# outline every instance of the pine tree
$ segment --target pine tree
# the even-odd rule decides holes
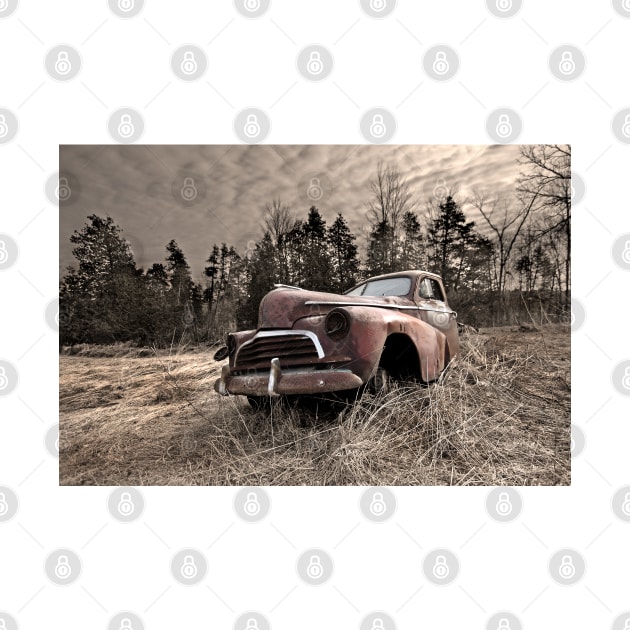
[[[400,261],[400,270],[413,269],[423,269],[426,265],[426,258],[424,250],[423,236],[418,218],[415,212],[408,211],[404,213],[402,220],[402,231]]]
[[[199,307],[197,302],[200,298],[193,282],[189,265],[183,252],[174,239],[165,246],[168,253],[166,269],[168,275],[170,287],[166,297],[166,301],[170,308],[170,323],[173,335],[180,339],[186,328],[196,325],[195,309]],[[197,335],[196,328],[192,334]]]
[[[340,212],[333,223],[328,229],[327,239],[330,245],[332,255],[331,260],[331,290],[338,292],[343,292],[355,285],[358,279],[360,265],[357,254],[357,247],[354,242],[357,238],[350,230],[342,214]]]
[[[209,264],[204,269],[204,275],[210,279],[210,284],[204,292],[204,299],[208,304],[211,311],[214,302],[215,294],[215,284],[217,281],[219,270],[219,258],[220,254],[218,246],[214,243],[209,258],[205,261]]]
[[[394,230],[387,220],[383,220],[376,224],[372,229],[369,235],[366,263],[366,271],[368,276],[372,276],[396,271],[397,257],[393,255],[394,249],[395,237]]]
[[[327,239],[326,223],[316,207],[312,206],[309,210],[308,219],[303,225],[303,233],[304,237],[302,263],[302,287],[312,290],[327,291],[332,289],[329,265],[330,258],[329,245]]]
[[[430,226],[428,233],[428,243],[431,253],[429,262],[432,269],[442,277],[446,286],[452,291],[457,291],[462,275],[465,269],[467,249],[471,245],[474,232],[474,221],[467,222],[464,214],[453,196],[448,196],[439,206],[439,213]]]
[[[246,296],[238,310],[237,317],[239,327],[256,327],[258,319],[258,309],[261,301],[265,294],[273,288],[273,284],[277,282],[275,268],[277,251],[270,232],[266,231],[261,240],[257,242],[254,251],[248,261],[246,271],[246,281],[247,285]]]
[[[137,269],[129,243],[124,239],[121,228],[108,216],[104,218],[94,214],[88,217],[89,222],[81,230],[73,233],[69,240],[75,245],[72,252],[78,263],[78,269],[69,267],[60,287],[60,319],[64,322],[61,333],[62,343],[90,342],[105,343],[135,339],[138,335],[138,324],[141,313],[142,278],[141,271]]]
[[[69,240],[76,246],[72,251],[79,264],[76,274],[76,284],[86,296],[99,297],[112,294],[121,279],[134,276],[136,269],[135,263],[129,244],[122,236],[122,229],[116,225],[111,217],[102,218],[96,215],[90,215],[87,219],[91,222],[84,226],[80,232],[75,231]]]
[[[242,261],[238,253],[233,246],[228,247],[226,243],[222,243],[220,248],[214,243],[203,274],[209,279],[209,284],[203,292],[203,300],[207,305],[206,334],[209,338],[219,336],[227,323],[232,322],[235,326],[234,315],[241,296],[241,291],[239,273]]]

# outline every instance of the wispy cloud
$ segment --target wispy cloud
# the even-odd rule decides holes
[[[116,146],[63,146],[60,153],[60,171],[71,173],[81,187],[72,203],[63,205],[60,215],[60,269],[74,263],[68,236],[83,225],[90,214],[110,214],[123,229],[133,248],[137,263],[145,267],[165,259],[165,244],[174,237],[183,249],[197,278],[213,244],[227,242],[243,252],[248,242],[261,236],[261,224],[266,204],[276,197],[289,205],[297,216],[305,218],[310,205],[317,205],[325,219],[331,223],[337,212],[342,212],[355,232],[361,234],[365,226],[365,203],[369,196],[368,187],[380,161],[397,166],[410,185],[421,209],[439,186],[457,190],[459,200],[464,201],[477,189],[508,198],[513,196],[515,181],[518,176],[518,146],[505,145],[382,145],[352,145]],[[195,203],[185,204],[180,194],[186,177],[192,178],[197,191]],[[463,204],[470,217],[476,219],[469,206]]]

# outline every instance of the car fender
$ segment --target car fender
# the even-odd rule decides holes
[[[352,369],[366,381],[378,366],[388,338],[392,335],[405,335],[416,349],[420,365],[420,376],[425,383],[437,379],[445,364],[446,336],[425,322],[418,318],[399,311],[374,307],[349,306],[345,308],[351,316],[351,324],[346,343],[349,354],[356,357],[352,362]]]

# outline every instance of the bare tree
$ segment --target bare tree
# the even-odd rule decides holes
[[[371,199],[366,204],[368,218],[372,224],[387,223],[396,234],[402,218],[405,212],[413,212],[416,208],[417,204],[414,200],[408,183],[403,178],[397,167],[386,165],[382,162],[378,162],[376,178],[371,181],[370,186]]]
[[[545,211],[546,220],[544,225],[538,234],[539,238],[548,235],[562,236],[565,259],[559,263],[564,267],[563,276],[565,299],[568,303],[570,288],[571,256],[571,149],[569,145],[550,144],[552,145],[530,145],[521,147],[521,158],[519,162],[524,168],[518,181],[517,190],[523,196],[534,200],[535,206]],[[558,243],[554,239],[554,247]]]
[[[403,226],[403,217],[408,213],[413,213],[417,207],[417,203],[414,199],[408,183],[403,178],[397,167],[378,162],[376,177],[371,181],[369,186],[370,198],[366,203],[367,217],[371,225],[369,252],[368,257],[375,260],[368,261],[368,267],[373,267],[372,271],[394,271],[397,267],[400,233]]]
[[[518,200],[519,207],[515,209],[506,201],[498,198],[488,199],[481,191],[474,191],[472,204],[479,212],[489,227],[494,233],[496,238],[495,257],[495,283],[500,295],[504,293],[509,262],[517,239],[535,204],[536,197],[531,196],[527,199],[523,198]]]
[[[277,246],[285,235],[291,231],[295,224],[296,220],[292,214],[290,207],[285,204],[279,198],[273,200],[266,205],[263,220],[263,229],[271,234],[272,239]]]
[[[278,198],[273,200],[266,205],[263,223],[264,232],[270,236],[271,242],[275,249],[275,255],[277,262],[274,270],[276,282],[291,284],[294,280],[291,271],[295,266],[290,259],[290,248],[288,243],[294,231],[299,229],[300,221],[293,216],[291,209]]]

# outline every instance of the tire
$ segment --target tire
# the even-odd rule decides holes
[[[373,394],[386,393],[391,389],[393,380],[388,370],[379,366],[374,373],[366,383],[366,390]]]

